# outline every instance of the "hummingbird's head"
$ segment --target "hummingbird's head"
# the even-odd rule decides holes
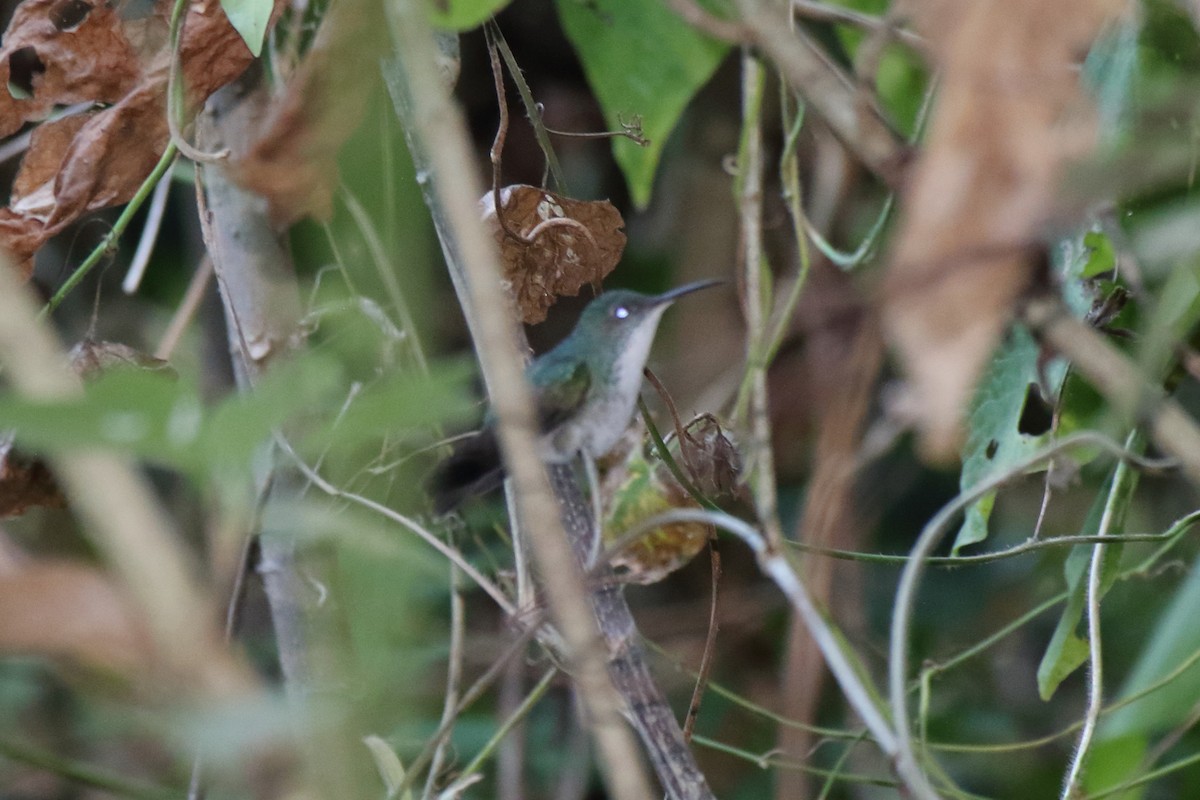
[[[663,312],[677,299],[686,294],[721,283],[721,281],[701,281],[685,285],[659,295],[648,295],[628,290],[613,290],[605,292],[591,301],[584,311],[575,330],[593,342],[605,341],[611,342],[617,351],[633,346],[634,352],[647,352]]]

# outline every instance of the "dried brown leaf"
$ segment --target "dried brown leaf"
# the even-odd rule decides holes
[[[1080,82],[1080,62],[1092,41],[1122,5],[1116,0],[1065,0],[1050,6],[1037,0],[982,0],[964,4],[948,0],[913,2],[919,29],[929,42],[941,77],[938,101],[925,147],[914,168],[905,199],[905,215],[885,287],[884,318],[889,337],[902,358],[914,391],[925,455],[940,460],[955,458],[961,441],[964,408],[983,367],[1012,314],[1014,304],[1034,273],[1036,244],[1057,212],[1056,195],[1064,164],[1087,154],[1095,142],[1095,121]]]
[[[0,80],[27,89],[32,96],[16,98],[8,91],[0,91],[0,136],[11,135],[25,122],[44,118],[56,104],[68,105],[83,102],[115,103],[142,80],[142,60],[133,42],[152,47],[152,31],[143,19],[123,23],[117,5],[81,2],[77,0],[25,0],[15,11],[0,49]],[[143,35],[134,37],[124,33],[125,26],[145,29]],[[165,44],[166,29],[162,27],[160,44]]]
[[[372,85],[368,78],[384,49],[383,27],[362,1],[335,3],[325,18],[309,52],[270,113],[266,131],[230,169],[235,181],[268,199],[273,222],[282,227],[307,215],[326,220],[332,214],[332,194],[338,180],[337,153],[361,120]]]
[[[59,659],[64,658],[86,666],[124,674],[145,671],[153,665],[154,657],[151,641],[144,624],[112,581],[93,567],[68,561],[33,562],[10,572],[0,573],[0,653],[44,656]]]
[[[741,492],[742,461],[737,448],[724,432],[718,419],[710,413],[698,416],[686,425],[680,443],[683,465],[697,490],[710,499],[733,497]]]
[[[168,373],[174,377],[175,372],[168,361],[150,355],[122,343],[89,339],[83,339],[70,349],[69,356],[72,369],[83,379],[88,380],[96,377],[106,370],[114,368],[129,368]]]
[[[28,274],[32,267],[31,256],[44,242],[85,213],[129,201],[166,149],[168,138],[165,95],[170,54],[168,44],[170,1],[158,0],[139,16],[133,4],[105,4],[88,0],[25,0],[15,13],[0,48],[0,77],[31,92],[29,97],[19,98],[0,90],[0,136],[14,132],[27,122],[43,119],[56,105],[96,102],[109,107],[44,125],[33,134],[7,209],[0,209],[0,242]],[[196,108],[210,93],[239,75],[252,62],[251,54],[215,0],[190,4],[179,49],[188,108]]]
[[[547,309],[561,296],[576,296],[584,285],[596,286],[615,268],[625,248],[624,220],[609,201],[585,201],[568,198],[528,185],[511,185],[500,190],[500,197],[505,225],[518,239],[506,233],[495,213],[494,196],[489,192],[481,201],[485,221],[491,226],[500,249],[505,277],[525,323],[536,323],[545,319]]]
[[[0,435],[0,518],[19,516],[32,507],[64,507],[65,500],[58,487],[52,473],[43,461],[25,455],[13,448],[13,435]]]

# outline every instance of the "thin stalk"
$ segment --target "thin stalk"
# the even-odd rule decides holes
[[[1098,543],[1093,548],[1090,561],[1086,594],[1086,607],[1089,651],[1088,696],[1083,727],[1064,782],[1061,797],[1066,800],[1078,797],[1082,791],[1081,782],[1090,749],[1103,706],[1103,668],[1100,612],[1106,544]],[[1119,507],[1128,502],[1133,473],[1127,462],[1121,461],[1116,466],[1097,532],[1104,536],[1111,530],[1115,518],[1125,510]],[[1134,450],[1139,438],[1136,430],[1127,437],[1126,449]]]
[[[414,520],[364,496],[340,489],[329,482],[306,463],[286,440],[276,436],[277,443],[282,451],[289,455],[302,475],[315,486],[328,495],[349,501],[381,515],[416,534],[470,578],[493,599],[504,613],[511,617],[516,615],[516,608],[502,590],[480,572],[455,549]]]
[[[439,728],[446,729],[454,724],[457,718],[463,659],[465,632],[465,604],[461,593],[459,569],[451,562],[449,579],[450,583],[450,608],[451,614],[446,686],[443,702],[443,712]],[[431,760],[423,796],[427,798],[432,796],[435,783],[444,763],[449,742],[449,737],[443,737],[438,740]]]
[[[493,20],[485,24],[490,30],[495,43],[520,96],[528,120],[533,129],[536,140],[546,159],[546,166],[558,192],[564,194],[569,193],[564,174],[549,138],[548,133],[542,119],[540,109],[498,25]]]
[[[522,702],[503,723],[467,766],[463,769],[455,783],[458,784],[474,775],[491,756],[501,742],[514,726],[524,719],[549,688],[552,681],[559,671],[557,667],[550,667]]]
[[[181,125],[184,112],[184,103],[185,91],[181,78],[180,47],[188,0],[177,0],[173,6],[169,24],[170,60],[168,69],[167,102],[167,121],[172,145],[187,158],[196,163],[212,163],[228,157],[230,151],[225,147],[212,153],[202,151],[189,143],[183,134]]]
[[[364,206],[348,188],[342,186],[341,197],[354,220],[366,244],[377,272],[388,293],[392,305],[395,309],[405,332],[405,339],[409,346],[419,371],[423,374],[429,374],[428,362],[413,318],[398,281],[391,261],[373,222]]]
[[[159,235],[171,184],[170,180],[160,180],[155,187],[139,241],[128,270],[122,284],[122,290],[127,294],[134,294],[138,289],[147,268]]]
[[[39,312],[38,319],[43,319],[57,308],[67,296],[103,258],[114,250],[118,239],[124,232],[141,206],[154,191],[156,186],[171,165],[178,151],[173,143],[168,145],[155,167],[127,204],[110,230],[101,242],[69,277]]]
[[[786,297],[774,314],[775,320],[772,331],[766,338],[764,359],[768,364],[772,361],[790,328],[792,319],[810,271],[811,259],[804,222],[802,183],[800,177],[797,143],[804,122],[805,104],[800,100],[790,127],[785,129],[785,140],[779,168],[783,196],[792,224],[799,262],[799,268]],[[781,114],[786,121],[791,92],[786,84],[780,81]]]
[[[740,211],[741,263],[743,270],[747,341],[747,372],[741,386],[734,414],[734,420],[745,423],[750,432],[749,476],[757,513],[772,549],[780,547],[784,541],[778,513],[766,377],[768,363],[768,318],[772,303],[769,269],[765,259],[762,236],[763,166],[761,117],[765,90],[765,68],[756,56],[746,49],[742,57],[742,137],[738,158],[737,198]]]

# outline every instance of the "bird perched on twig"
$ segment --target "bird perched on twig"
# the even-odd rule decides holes
[[[547,464],[567,463],[581,452],[594,460],[608,452],[626,429],[634,413],[644,368],[661,316],[674,301],[687,294],[722,283],[712,280],[690,283],[656,296],[625,290],[614,290],[601,294],[588,304],[571,333],[559,345],[531,362],[525,373],[534,395],[541,434],[539,444],[540,455]],[[466,498],[488,492],[503,483],[504,469],[493,420],[489,419],[480,431],[456,443],[452,453],[436,469],[430,482],[436,512],[444,513],[460,505]]]

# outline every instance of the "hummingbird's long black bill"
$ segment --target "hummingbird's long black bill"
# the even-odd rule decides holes
[[[724,285],[727,281],[716,279],[710,279],[689,283],[673,289],[652,298],[653,305],[659,305],[673,302],[683,296],[700,290],[720,285]]]

